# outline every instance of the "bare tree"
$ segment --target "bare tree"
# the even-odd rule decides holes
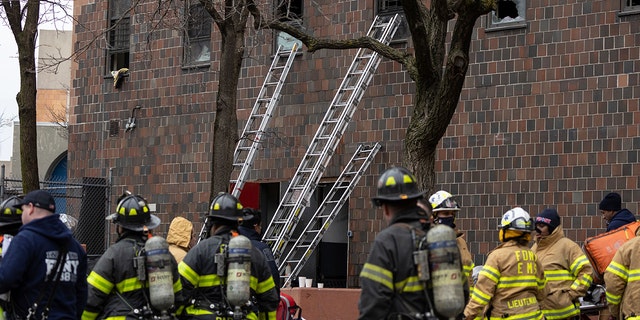
[[[211,193],[212,198],[219,191],[226,190],[232,169],[232,156],[237,137],[236,97],[239,74],[244,52],[244,39],[249,14],[253,17],[255,29],[270,29],[283,31],[302,41],[310,53],[322,49],[338,49],[367,48],[375,51],[387,58],[402,64],[416,85],[415,104],[406,138],[406,165],[419,177],[425,190],[431,190],[436,181],[434,167],[437,144],[445,133],[458,104],[469,63],[469,49],[474,26],[479,17],[488,13],[496,7],[497,0],[431,0],[429,7],[421,0],[401,0],[413,44],[414,53],[399,50],[368,37],[349,40],[318,39],[295,24],[289,23],[282,17],[270,17],[263,15],[257,4],[253,0],[219,2],[210,0],[200,0],[214,20],[222,35],[220,78],[227,81],[220,81],[216,105],[216,117],[214,127],[214,142]],[[450,20],[456,20],[452,31],[447,30]],[[451,40],[447,51],[446,36],[451,31]]]
[[[37,30],[40,16],[40,0],[15,1],[2,0],[1,5],[10,28],[12,32],[18,48],[18,55],[20,75],[20,90],[16,97],[20,126],[20,149],[22,182],[23,192],[39,189],[39,184],[36,135],[36,71],[35,54]]]

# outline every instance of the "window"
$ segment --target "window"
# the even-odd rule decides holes
[[[204,8],[201,3],[198,2],[189,6],[188,15],[186,23],[186,31],[184,49],[184,61],[186,65],[203,64],[207,64],[210,62],[211,50],[211,33],[212,19],[209,13]]]
[[[129,10],[131,6],[130,0],[110,0],[109,5],[110,29],[108,35],[108,68],[107,72],[119,70],[120,68],[129,68],[130,34],[130,17]]]
[[[623,4],[623,10],[626,9],[640,10],[640,0],[622,0]]]
[[[490,20],[488,24],[490,28],[500,26],[507,24],[521,25],[526,19],[526,0],[499,0],[497,3],[497,9],[490,14]]]
[[[303,0],[277,0],[275,11],[276,16],[280,21],[288,23],[294,26],[302,28],[303,6]],[[298,48],[302,47],[302,42],[285,32],[277,31],[276,34],[276,48],[282,45],[284,49],[291,49],[294,43],[298,43]]]
[[[401,21],[395,34],[392,42],[402,41],[409,38],[410,34],[408,27],[401,4],[401,0],[376,0],[377,10],[377,14],[381,16],[392,16],[398,13],[400,13],[399,17]]]

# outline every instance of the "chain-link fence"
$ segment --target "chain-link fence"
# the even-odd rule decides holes
[[[98,256],[104,253],[108,245],[108,224],[105,218],[111,210],[109,201],[111,189],[108,180],[104,178],[86,177],[72,181],[40,181],[40,189],[48,191],[54,197],[56,204],[56,211],[72,230],[74,235],[79,242],[86,245],[88,256]],[[19,196],[23,194],[21,179],[15,179],[5,176],[4,169],[0,173],[0,201],[15,195]]]

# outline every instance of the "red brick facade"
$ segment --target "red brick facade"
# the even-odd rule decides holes
[[[438,152],[436,168],[439,182],[437,186],[458,195],[463,207],[458,224],[466,232],[471,252],[476,254],[476,264],[482,263],[486,254],[497,244],[497,224],[502,213],[512,206],[522,206],[533,215],[548,206],[558,207],[568,237],[581,241],[604,230],[596,205],[608,190],[621,192],[624,206],[637,213],[640,198],[639,183],[640,117],[640,14],[621,15],[619,1],[567,1],[557,6],[555,1],[527,0],[526,25],[522,28],[488,30],[486,17],[479,18],[472,42],[471,64],[459,106]],[[220,42],[214,30],[211,65],[204,68],[185,68],[182,64],[182,32],[168,28],[157,30],[149,37],[151,9],[159,2],[147,1],[132,19],[130,74],[120,89],[115,89],[105,67],[105,42],[101,40],[79,58],[73,79],[68,167],[70,177],[106,177],[112,169],[115,194],[127,189],[144,195],[159,208],[157,212],[166,225],[176,213],[188,217],[198,225],[208,206],[214,106],[218,77],[217,52]],[[349,229],[354,233],[349,243],[349,286],[358,286],[357,276],[377,232],[384,226],[379,212],[370,203],[377,175],[389,166],[402,164],[403,141],[411,112],[413,86],[399,64],[383,60],[323,178],[327,182],[336,177],[359,143],[382,142],[383,148],[349,199]],[[270,127],[268,139],[258,155],[250,179],[255,182],[285,182],[292,177],[354,55],[356,50],[303,53],[296,59]],[[305,10],[305,23],[318,37],[346,33],[342,38],[360,36],[369,28],[374,16],[374,1],[320,1],[317,6]],[[274,51],[270,32],[263,30],[250,39],[256,46],[248,48],[240,83],[238,115],[242,124],[246,120],[267,71]],[[106,1],[90,3],[75,1],[77,18],[93,32],[107,28]],[[76,25],[75,43],[86,44],[94,35]],[[138,104],[136,129],[125,133],[125,124]],[[111,120],[120,126],[115,137],[109,134]]]

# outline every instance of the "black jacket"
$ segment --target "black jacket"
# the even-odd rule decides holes
[[[142,253],[147,237],[141,233],[127,231],[100,257],[87,279],[89,286],[89,293],[86,307],[83,316],[83,320],[100,319],[106,319],[124,316],[128,319],[137,319],[134,315],[134,309],[140,310],[148,305],[149,291],[149,282],[138,280],[137,270],[134,264],[134,258]],[[179,275],[177,271],[177,264],[173,256],[169,254],[172,262],[173,286],[176,306],[182,303],[181,286]]]
[[[227,245],[231,237],[231,228],[223,226],[210,237],[200,242],[189,251],[179,266],[179,272],[183,283],[184,295],[188,303],[182,312],[182,319],[209,319],[226,306],[224,297],[226,277],[217,275],[218,265],[215,258],[215,254],[221,252],[223,247]],[[255,298],[257,311],[267,316],[259,318],[274,320],[279,299],[271,273],[263,254],[252,246],[251,257],[251,295]],[[257,319],[255,310],[249,314],[248,319]]]
[[[409,226],[419,229],[425,229],[420,220],[425,220],[424,215],[420,215],[417,208],[402,213],[393,220],[390,226],[381,231],[376,237],[368,258],[360,274],[360,283],[362,290],[358,306],[360,314],[359,319],[381,320],[392,317],[397,320],[401,314],[406,319],[417,319],[414,315],[426,313],[428,304],[426,293],[423,283],[418,281],[417,272],[413,260],[414,242]]]
[[[274,255],[269,245],[261,241],[260,235],[253,229],[248,228],[240,226],[238,232],[251,240],[253,246],[263,253],[266,259],[270,269],[279,296],[280,282],[280,275],[276,263]]]

